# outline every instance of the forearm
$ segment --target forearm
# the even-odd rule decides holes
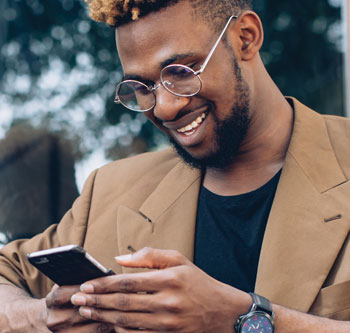
[[[274,304],[273,309],[275,313],[275,323],[276,333],[306,333],[304,332],[313,333],[346,333],[350,332],[350,321],[339,321],[315,316],[308,314],[303,313],[293,310],[282,307]]]
[[[343,321],[330,319],[309,314],[290,309],[279,305],[273,304],[272,306],[275,316],[275,333],[280,333],[350,333],[350,318],[346,319]],[[236,319],[240,315],[242,315],[248,311],[240,309],[244,304],[244,308],[251,307],[251,298],[248,305],[244,303],[243,298],[239,297],[239,301],[233,292],[231,294],[232,305],[229,305],[233,308],[240,308],[239,313],[235,312]]]
[[[47,329],[46,322],[47,313],[46,308],[45,299],[40,300],[32,298],[23,290],[14,286],[2,284],[0,287],[0,333],[18,332],[25,333],[37,332],[42,333],[51,332]]]

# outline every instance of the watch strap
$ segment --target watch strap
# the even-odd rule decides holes
[[[244,332],[246,332],[244,326],[245,321],[249,320],[253,315],[264,316],[270,323],[272,327],[272,332],[274,332],[274,313],[272,309],[272,306],[269,300],[264,297],[254,293],[249,293],[252,299],[253,303],[248,313],[242,315],[238,317],[236,324],[234,326],[236,332],[238,333],[242,333],[244,328]]]
[[[249,312],[254,311],[260,311],[267,312],[270,316],[274,317],[273,316],[272,306],[269,300],[264,297],[254,293],[249,293],[249,294],[252,298],[253,302],[252,306]]]

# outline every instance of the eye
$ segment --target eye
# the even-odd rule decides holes
[[[196,61],[195,63],[193,63],[185,66],[192,68],[193,69],[196,67],[197,63]]]
[[[139,94],[146,95],[150,93],[150,92],[146,87],[141,85],[138,85],[134,87],[136,93]]]
[[[181,79],[187,78],[193,75],[193,71],[188,68],[187,67],[174,65],[175,66],[173,66],[166,68],[163,74],[163,80],[164,78],[164,77],[168,77],[173,78],[171,77],[178,79],[183,78]],[[168,81],[172,81],[171,79]]]

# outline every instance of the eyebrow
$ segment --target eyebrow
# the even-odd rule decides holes
[[[175,54],[161,62],[160,65],[160,69],[161,69],[171,64],[175,63],[179,61],[187,58],[192,57],[196,54],[192,53],[185,53],[183,54]],[[122,80],[135,80],[143,82],[151,82],[150,80],[146,80],[141,77],[140,75],[134,74],[124,74]]]
[[[194,53],[186,53],[182,54],[177,54],[173,55],[162,62],[161,63],[161,68],[163,68],[171,64],[180,60],[187,59],[185,58],[193,57],[194,55]]]
[[[141,76],[133,74],[125,74],[124,76],[123,74],[122,81],[128,80],[131,80],[144,81]]]

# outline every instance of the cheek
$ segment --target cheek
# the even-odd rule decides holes
[[[156,120],[153,114],[153,111],[146,111],[148,112],[144,112],[143,115],[157,127],[163,132],[163,133],[168,134],[168,130],[159,124]]]
[[[233,90],[228,88],[234,86],[235,82],[234,65],[232,58],[233,57],[232,52],[220,43],[218,47],[201,76],[203,80],[203,85],[210,87],[215,86],[222,89],[222,95],[226,95],[228,91]]]
[[[215,77],[211,80],[206,82],[206,84],[203,83],[203,88],[202,93],[203,98],[209,100],[215,104],[216,112],[220,118],[219,114],[225,113],[229,110],[231,110],[234,104],[235,100],[235,93],[234,84],[233,80],[226,77]]]
[[[222,104],[223,103],[228,105],[231,107],[233,104],[235,96],[235,76],[232,67],[227,63],[222,62],[222,63],[216,66],[211,66],[207,68],[208,72],[204,73],[205,75],[202,76],[202,93],[217,104],[218,103]]]

